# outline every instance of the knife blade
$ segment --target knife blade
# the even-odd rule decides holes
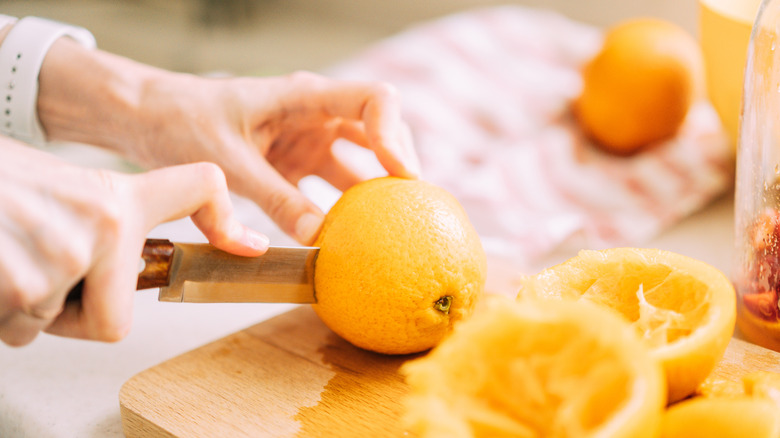
[[[270,247],[266,253],[257,257],[245,257],[229,254],[208,244],[170,242],[166,239],[147,239],[141,256],[142,264],[137,283],[138,290],[160,287],[158,300],[170,302],[225,303],[316,303],[314,287],[314,267],[319,248],[313,247]],[[83,286],[83,279],[68,295],[68,301],[80,299]]]

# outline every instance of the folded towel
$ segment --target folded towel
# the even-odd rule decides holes
[[[570,113],[571,102],[581,91],[580,66],[598,51],[603,31],[550,11],[511,6],[466,11],[422,24],[383,41],[327,71],[328,75],[345,79],[382,80],[394,84],[400,92],[405,118],[410,125],[421,160],[424,178],[449,190],[462,203],[481,236],[488,254],[509,258],[519,268],[536,269],[536,261],[554,251],[571,251],[628,245],[638,246],[668,226],[705,205],[733,184],[733,152],[716,114],[707,100],[695,103],[678,134],[660,146],[630,157],[611,156],[593,147],[583,135]],[[368,166],[373,157],[351,155]]]

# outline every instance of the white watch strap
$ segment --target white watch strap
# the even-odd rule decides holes
[[[17,18],[12,16],[1,14],[0,15],[0,29],[4,28],[4,27],[17,21]]]
[[[39,146],[45,144],[46,137],[37,115],[38,79],[40,68],[47,53],[53,43],[62,36],[69,36],[89,49],[97,46],[94,36],[86,29],[38,17],[31,16],[20,19],[10,31],[0,47],[0,131],[13,137]]]

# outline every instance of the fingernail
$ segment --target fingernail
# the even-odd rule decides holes
[[[263,234],[250,229],[248,229],[245,236],[244,243],[248,246],[259,251],[266,250],[270,244],[270,240],[267,236]]]
[[[303,243],[309,244],[315,240],[320,229],[324,218],[320,215],[312,213],[304,213],[297,221],[295,227],[295,233],[298,240]]]

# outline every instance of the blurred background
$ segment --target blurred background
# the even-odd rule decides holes
[[[237,74],[280,74],[300,69],[319,70],[358,52],[372,43],[418,23],[457,11],[503,4],[513,4],[554,10],[574,19],[600,26],[640,14],[662,17],[680,24],[695,35],[697,31],[697,0],[517,0],[513,1],[467,0],[68,0],[0,0],[0,13],[17,16],[36,15],[85,26],[95,34],[100,48],[157,66],[182,72],[207,73],[222,71]]]

